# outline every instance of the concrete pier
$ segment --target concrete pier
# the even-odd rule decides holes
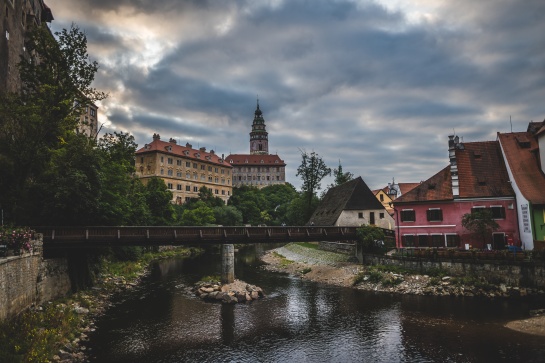
[[[222,268],[221,277],[221,284],[228,284],[233,283],[235,278],[234,271],[234,244],[224,244],[221,249],[222,259],[222,263],[221,270]]]

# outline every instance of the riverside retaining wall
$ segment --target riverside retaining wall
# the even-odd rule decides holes
[[[17,256],[0,257],[0,321],[13,317],[34,304],[39,304],[67,295],[71,290],[71,284],[68,272],[68,264],[66,259],[59,258],[43,260],[41,235],[38,234],[33,242],[34,248],[32,252]]]
[[[438,260],[432,261],[425,259],[389,256],[365,255],[362,256],[364,264],[375,265],[395,265],[424,273],[432,269],[441,269],[446,271],[453,276],[464,276],[471,275],[484,277],[489,282],[498,284],[503,283],[512,286],[524,287],[545,288],[545,266],[540,261],[482,261],[478,260],[474,261],[467,260],[459,261]]]
[[[319,244],[319,248],[322,250],[347,254],[354,255],[355,255],[356,251],[356,247],[355,243],[330,242],[324,241],[320,241]]]

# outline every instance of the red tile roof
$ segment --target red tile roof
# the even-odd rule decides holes
[[[436,201],[453,200],[452,188],[452,184],[450,170],[450,166],[448,166],[424,182],[418,184],[415,188],[395,199],[394,203],[415,202]]]
[[[464,198],[487,197],[514,196],[514,192],[509,182],[509,178],[498,141],[487,141],[483,142],[477,142],[463,143],[463,149],[455,148],[459,179],[459,197]]]
[[[177,145],[173,142],[168,142],[158,139],[154,139],[151,143],[147,144],[143,147],[136,151],[136,154],[141,154],[153,152],[161,152],[165,154],[182,157],[186,159],[189,159],[223,165],[222,166],[231,168],[232,166],[221,158],[221,157],[212,152],[207,152],[200,149],[194,149],[188,146]]]
[[[402,195],[408,192],[413,189],[417,186],[421,184],[419,183],[398,183],[400,190],[400,191]]]
[[[262,155],[240,154],[232,154],[228,156],[224,160],[234,166],[249,165],[269,165],[286,166],[285,162],[277,155]]]
[[[528,132],[520,132],[516,133],[498,133],[498,138],[505,154],[505,156],[516,184],[525,198],[534,204],[545,204],[545,176],[541,171],[538,159],[535,151],[538,147],[537,141]],[[521,145],[518,141],[524,138],[529,142],[529,145]],[[528,147],[520,147],[522,146],[530,146]]]
[[[514,192],[511,186],[499,145],[498,141],[480,142],[463,143],[461,147],[455,149],[459,182],[459,198],[481,198],[514,196]],[[453,200],[452,181],[450,166],[448,166],[427,180],[421,183],[395,200],[394,203],[418,202],[433,201]]]

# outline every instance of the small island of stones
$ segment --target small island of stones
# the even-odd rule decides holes
[[[236,303],[249,302],[261,298],[265,296],[262,289],[254,285],[252,285],[240,280],[235,280],[233,283],[221,285],[220,283],[207,281],[201,281],[196,284],[195,288],[195,292],[201,299],[209,301],[220,301],[223,303],[232,304]]]

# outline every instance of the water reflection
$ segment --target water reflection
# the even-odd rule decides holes
[[[545,339],[512,332],[502,327],[505,321],[523,315],[529,307],[526,303],[405,296],[392,296],[315,284],[292,277],[269,273],[259,268],[254,251],[244,249],[236,253],[236,277],[262,287],[267,295],[265,299],[246,304],[230,305],[202,302],[188,290],[201,276],[219,274],[219,255],[211,254],[192,260],[166,260],[158,263],[147,281],[138,289],[122,300],[98,322],[98,331],[92,336],[89,346],[93,352],[93,362],[389,362],[423,362],[540,361],[545,353]]]

